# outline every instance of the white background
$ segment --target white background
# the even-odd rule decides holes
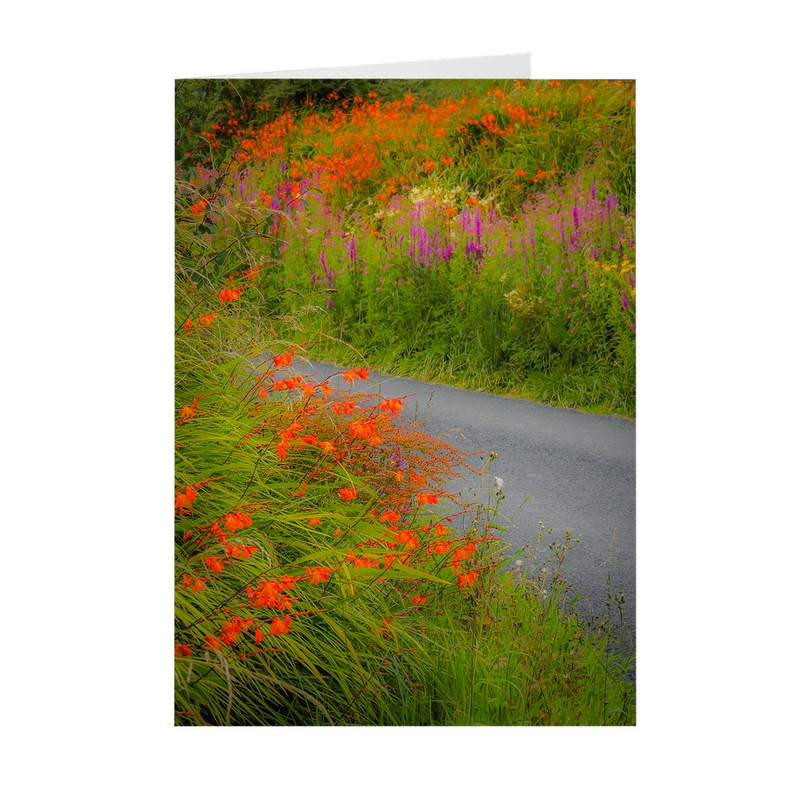
[[[407,797],[559,794],[568,797],[786,797],[796,748],[795,567],[797,560],[796,374],[797,218],[796,94],[786,76],[795,70],[785,3],[761,2],[758,13],[733,4],[589,2],[539,4],[211,3],[188,4],[42,3],[4,12],[3,171],[4,482],[4,727],[11,737],[6,774],[12,797],[193,797],[215,793]],[[535,78],[633,78],[637,79],[638,547],[639,724],[635,729],[251,729],[177,730],[172,727],[172,254],[173,98],[174,78],[529,52]]]

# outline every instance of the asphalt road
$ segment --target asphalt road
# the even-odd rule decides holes
[[[626,419],[586,414],[527,401],[390,376],[370,370],[372,381],[358,381],[356,388],[394,397],[415,394],[406,400],[406,416],[423,421],[427,431],[467,452],[485,451],[484,459],[474,458],[476,467],[486,463],[490,452],[498,453],[484,480],[471,475],[453,486],[463,491],[465,499],[482,498],[484,502],[500,477],[504,496],[500,501],[498,523],[508,529],[502,534],[513,550],[524,550],[521,569],[537,575],[543,566],[552,572],[555,567],[550,543],[561,544],[570,531],[572,545],[560,571],[571,585],[571,598],[580,593],[574,607],[586,620],[607,615],[610,606],[614,630],[619,630],[618,595],[623,595],[622,633],[628,647],[635,641],[635,422]],[[307,369],[322,379],[341,371],[341,367],[312,361]],[[330,385],[341,388],[349,385],[335,376]],[[546,533],[537,547],[541,521]]]

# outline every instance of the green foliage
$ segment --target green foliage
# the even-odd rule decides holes
[[[252,268],[247,230],[264,222],[224,215],[214,236],[201,232],[205,222],[187,210],[192,190],[178,183],[176,314],[175,708],[177,725],[491,725],[635,724],[635,705],[628,661],[612,655],[607,636],[591,632],[560,604],[562,584],[502,572],[505,555],[493,540],[495,509],[461,508],[456,497],[445,503],[448,475],[468,464],[457,452],[408,425],[383,420],[383,440],[368,448],[352,434],[351,418],[339,418],[314,384],[311,392],[275,389],[276,351],[286,348],[262,316],[264,285],[241,272]],[[442,497],[442,505],[401,507],[402,533],[416,532],[422,540],[417,550],[392,551],[393,531],[379,518],[398,492],[435,491]],[[336,445],[340,457],[327,459],[312,440],[283,457],[276,446],[293,423]],[[477,544],[458,572],[450,554],[431,552],[430,545],[449,539]],[[425,480],[410,487],[395,483],[394,452],[404,458]],[[265,582],[286,584],[279,606],[252,600]],[[406,551],[409,561],[360,566],[353,553],[368,560]],[[363,414],[380,400],[368,395],[351,396]],[[455,579],[469,570],[478,577],[463,587]],[[241,295],[222,301],[221,293],[240,286]],[[310,580],[314,568],[331,572],[322,580]],[[288,631],[273,627],[292,618]],[[341,489],[357,491],[348,501]],[[302,416],[311,403],[316,413]]]

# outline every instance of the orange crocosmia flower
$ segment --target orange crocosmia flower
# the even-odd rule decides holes
[[[355,567],[368,567],[377,566],[377,562],[371,558],[365,557],[359,557],[354,554],[352,550],[350,550],[347,557],[347,561],[352,561]]]
[[[440,540],[435,542],[428,548],[428,552],[434,554],[443,554],[449,552],[451,544],[451,542],[447,540]]]
[[[203,322],[203,327],[210,327],[213,320],[216,318],[217,314],[205,314],[198,318],[198,327],[200,324],[201,317]]]
[[[246,546],[237,544],[233,545],[228,544],[226,550],[229,556],[233,558],[238,558],[247,559],[258,550],[257,546],[253,545]]]
[[[434,504],[438,503],[438,496],[431,494],[417,494],[417,500],[419,505]]]
[[[422,596],[418,595],[410,600],[411,604],[421,605],[425,603],[429,596]]]
[[[282,590],[292,590],[296,582],[302,578],[299,576],[295,576],[285,575],[280,578],[280,586]]]
[[[220,291],[219,297],[221,302],[231,302],[239,299],[239,297],[243,294],[243,290],[235,288],[229,289],[224,289]]]
[[[276,444],[276,450],[280,459],[282,460],[286,458],[287,454],[286,448],[281,444]]]
[[[259,390],[258,397],[263,399],[268,397],[268,393],[264,386],[261,386]]]
[[[404,476],[402,471],[397,471],[394,477],[396,482],[400,482],[403,480]]]
[[[187,332],[191,331],[192,324],[192,320],[188,319],[185,324],[184,326]]]
[[[350,424],[350,434],[357,438],[366,438],[375,434],[374,422],[368,421],[365,422],[357,421]]]
[[[182,512],[186,509],[190,509],[191,504],[188,500],[185,494],[181,493],[176,493],[174,502],[175,512]]]
[[[458,549],[454,555],[456,558],[463,559],[468,557],[476,551],[476,546],[471,542]]]
[[[343,489],[339,489],[338,491],[344,501],[348,501],[353,500],[357,496],[358,490],[349,488],[345,488]]]
[[[390,413],[397,413],[403,408],[404,404],[401,400],[397,399],[386,399],[381,404],[381,410],[386,411]]]
[[[382,443],[382,439],[379,435],[375,434],[368,440],[370,445],[376,446]]]
[[[324,454],[329,454],[335,452],[335,448],[332,442],[326,441],[324,442],[318,442],[318,443],[322,450]]]
[[[260,644],[260,643],[263,639],[263,632],[262,632],[260,627],[258,627],[255,631],[254,640],[256,644]]]
[[[254,607],[266,607],[275,608],[279,600],[279,596],[282,590],[280,583],[277,581],[262,581],[260,587],[254,591],[249,587],[247,587],[248,598]]]
[[[447,534],[447,530],[443,524],[440,521],[435,527],[435,535],[440,536]]]
[[[291,618],[288,614],[283,621],[282,619],[276,617],[271,620],[271,626],[270,635],[279,635],[290,632]]]
[[[369,379],[369,374],[367,370],[363,368],[359,369],[346,370],[342,374],[343,379],[347,382],[354,382],[357,378],[365,379]]]
[[[221,649],[222,645],[217,639],[209,635],[205,635],[205,640],[208,647],[212,649],[217,650]]]
[[[462,588],[475,582],[477,575],[475,571],[471,571],[467,573],[458,576],[458,582],[460,587]]]
[[[385,512],[380,516],[380,520],[384,522],[395,523],[400,520],[400,515],[398,512],[389,510]]]
[[[195,415],[195,411],[186,404],[179,413],[182,419],[187,419],[192,417]]]
[[[238,514],[227,514],[225,517],[225,525],[229,532],[234,532],[244,527],[243,523],[240,520]]]
[[[187,656],[192,654],[192,650],[191,646],[183,645],[177,644],[179,645],[175,645],[175,655],[180,657],[181,656]]]
[[[312,527],[317,527],[322,524],[320,519],[318,518],[312,518],[308,520],[308,525]]]
[[[210,570],[216,574],[222,573],[224,570],[224,565],[218,558],[212,557],[208,557],[203,559],[206,564]]]
[[[328,581],[330,572],[331,572],[330,568],[320,567],[316,567],[312,568],[306,568],[307,577],[311,584],[317,584]]]

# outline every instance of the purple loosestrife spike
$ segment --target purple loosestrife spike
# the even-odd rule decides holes
[[[626,312],[629,311],[629,301],[626,294],[623,290],[621,293],[621,303],[623,308]]]

